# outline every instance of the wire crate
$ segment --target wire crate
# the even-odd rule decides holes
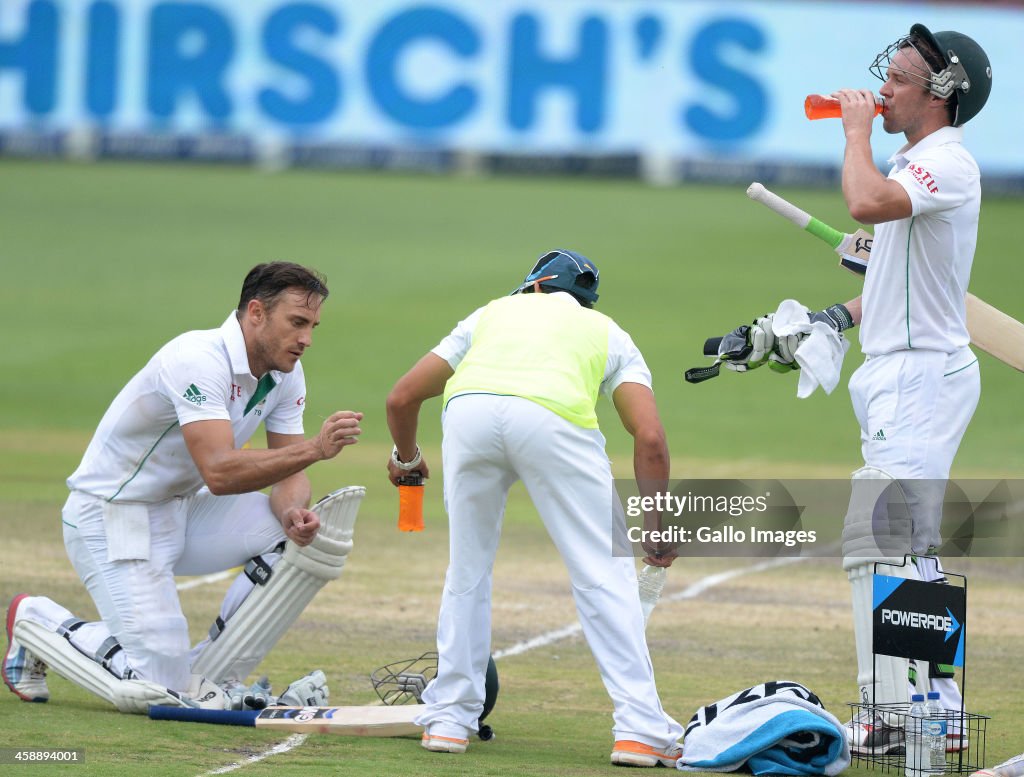
[[[947,733],[947,747],[944,770],[916,773],[911,777],[928,777],[939,774],[969,774],[984,768],[986,760],[986,743],[988,716],[957,710],[943,710]],[[910,705],[906,703],[876,704],[850,703],[854,721],[869,722],[880,716],[887,726],[896,730],[888,742],[876,748],[874,753],[860,752],[851,744],[852,765],[901,774],[906,772],[906,752],[903,735]],[[854,726],[863,725],[855,722]]]

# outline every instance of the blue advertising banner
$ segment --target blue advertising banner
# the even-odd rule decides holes
[[[1016,74],[1024,70],[1024,10],[1019,8],[888,3],[569,0],[318,1],[243,0],[5,0],[0,6],[0,133],[30,131],[36,138],[86,129],[108,134],[219,134],[247,139],[226,141],[244,159],[246,142],[320,143],[535,154],[640,155],[777,164],[835,165],[841,161],[842,133],[837,120],[807,121],[802,110],[804,96],[845,86],[879,88],[867,69],[877,53],[919,21],[935,29],[957,29],[978,39],[993,63],[994,87],[988,107],[967,126],[967,141],[985,173],[1024,175],[1024,152],[1015,132],[1024,89]],[[886,156],[902,142],[875,143]]]

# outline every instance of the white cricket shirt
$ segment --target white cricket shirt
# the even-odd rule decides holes
[[[289,374],[271,370],[260,382],[251,374],[240,324],[233,311],[219,329],[186,332],[164,345],[118,394],[104,415],[77,470],[67,479],[67,487],[112,501],[150,503],[196,493],[204,484],[184,441],[181,426],[200,420],[229,420],[237,449],[248,441],[262,421],[268,431],[283,434],[301,434],[306,390],[301,362]]]
[[[964,301],[976,246],[981,197],[980,174],[976,161],[962,144],[963,128],[943,127],[910,147],[905,146],[890,159],[893,166],[888,175],[906,190],[912,202],[912,217],[877,225],[863,291],[863,313],[860,328],[860,341],[865,355],[879,355],[905,349],[926,349],[952,353],[970,344]]]

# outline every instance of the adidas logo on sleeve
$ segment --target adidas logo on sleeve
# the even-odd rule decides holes
[[[207,399],[207,396],[200,391],[196,385],[192,382],[182,396],[197,406],[201,406]]]

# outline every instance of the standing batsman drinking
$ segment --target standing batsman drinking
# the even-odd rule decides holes
[[[861,701],[868,705],[908,701],[907,660],[879,655],[872,664],[872,575],[875,562],[900,562],[905,554],[915,554],[914,567],[903,573],[930,582],[944,579],[940,564],[928,555],[941,544],[940,527],[944,481],[980,397],[980,376],[966,324],[965,299],[976,246],[981,197],[979,166],[965,147],[963,125],[982,111],[991,90],[991,67],[985,52],[972,38],[955,31],[933,32],[917,24],[877,56],[869,70],[883,81],[883,129],[890,134],[905,134],[906,144],[889,159],[892,166],[886,177],[875,166],[870,138],[876,103],[871,91],[844,89],[832,95],[840,102],[846,143],[842,174],[842,190],[851,216],[861,223],[877,224],[862,297],[809,316],[841,332],[860,323],[860,341],[866,360],[850,379],[849,389],[860,430],[864,466],[853,473],[853,494],[844,524],[843,561],[852,587],[854,629]],[[903,732],[878,715],[867,714],[850,722],[851,750],[866,755],[892,753],[903,747]],[[876,497],[895,481],[906,496],[912,524],[904,539],[879,543]],[[753,322],[751,342],[762,342],[750,366],[769,358],[779,364],[790,364],[803,336],[773,337],[771,315]],[[938,690],[945,708],[959,710],[962,701],[949,666],[917,666],[911,677],[917,688]],[[959,731],[950,730],[947,750],[961,750],[969,744]]]

